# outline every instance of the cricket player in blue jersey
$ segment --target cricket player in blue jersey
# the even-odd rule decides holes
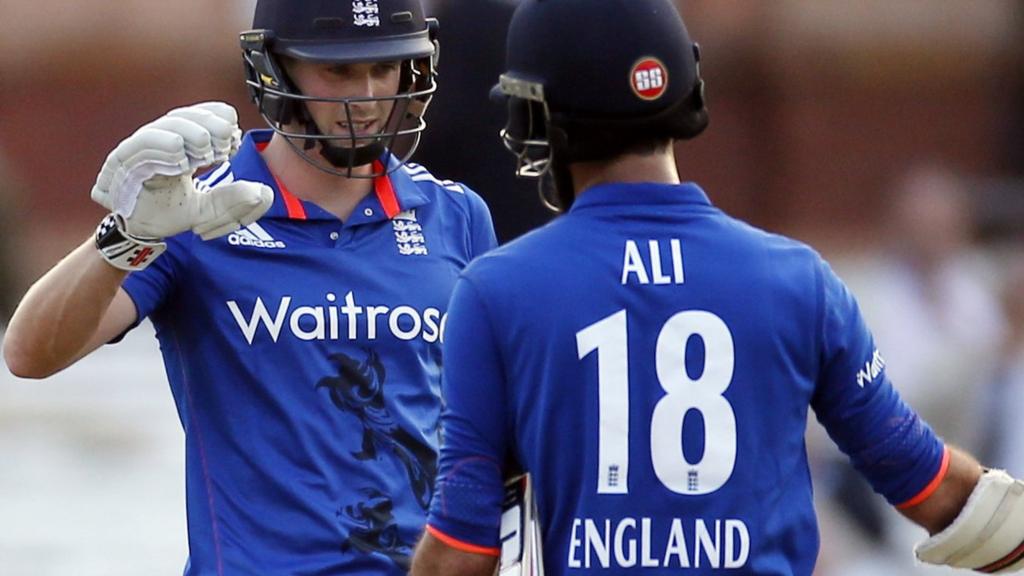
[[[108,156],[91,196],[111,212],[91,238],[37,282],[24,298],[7,332],[4,357],[15,375],[41,378],[60,370],[149,317],[154,323],[186,439],[186,475],[190,558],[185,575],[405,575],[433,493],[439,435],[441,350],[450,294],[461,268],[496,244],[488,209],[474,192],[407,162],[425,125],[423,114],[436,88],[437,23],[425,17],[419,0],[258,0],[252,29],[240,35],[250,92],[271,130],[255,130],[241,137],[234,108],[212,102],[178,109],[134,132]],[[195,181],[194,171],[216,166]]]
[[[809,408],[876,491],[932,535],[915,549],[919,560],[991,573],[1019,569],[1024,563],[1024,484],[1001,471],[985,471],[970,455],[943,443],[897,394],[851,293],[817,253],[801,243],[753,228],[718,211],[696,184],[679,182],[672,141],[696,137],[708,122],[698,64],[700,56],[671,0],[522,0],[510,26],[506,72],[498,84],[511,112],[503,139],[518,156],[521,174],[552,175],[562,218],[477,260],[463,272],[453,294],[445,344],[443,441],[437,490],[412,570],[413,575],[491,575],[502,556],[502,574],[537,574],[530,566],[503,565],[504,553],[533,546],[521,528],[532,511],[527,506],[503,517],[503,480],[520,470],[530,474],[540,535],[537,544],[546,574],[686,574],[811,575],[819,545],[804,438]]]

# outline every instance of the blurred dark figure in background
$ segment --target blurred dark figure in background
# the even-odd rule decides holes
[[[1024,0],[1018,0],[1016,4],[1015,17],[1015,29],[1017,33],[1017,41],[1012,44],[1017,47],[1012,57],[1014,63],[1012,67],[1014,73],[1009,80],[1011,90],[1016,96],[1010,100],[1012,108],[1008,110],[1009,120],[1007,127],[1006,152],[1005,156],[1007,163],[1006,169],[1010,172],[1019,175],[1024,175]]]
[[[431,130],[426,132],[414,160],[430,167],[435,173],[459,180],[480,191],[491,209],[498,238],[503,243],[547,222],[553,215],[531,199],[538,193],[535,181],[516,178],[512,175],[513,159],[503,148],[497,135],[504,126],[506,115],[504,107],[490,100],[488,94],[504,68],[505,36],[513,12],[517,4],[516,0],[428,0],[428,11],[440,20],[443,47],[439,67],[441,82],[428,114],[428,118],[441,119],[431,123]]]
[[[19,279],[15,248],[19,241],[25,241],[16,231],[18,227],[16,215],[24,213],[16,209],[15,202],[21,195],[20,186],[9,169],[3,157],[0,155],[0,229],[5,230],[5,242],[0,242],[0,328],[6,326],[14,310],[18,298],[23,291]]]

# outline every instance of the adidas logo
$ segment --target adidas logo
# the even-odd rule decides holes
[[[253,223],[228,235],[227,240],[230,245],[235,246],[246,246],[269,249],[281,249],[286,247],[285,243],[275,239],[271,236],[257,223]]]

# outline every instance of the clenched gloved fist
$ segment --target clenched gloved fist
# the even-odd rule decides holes
[[[114,213],[104,220],[97,231],[97,246],[105,258],[114,266],[128,270],[142,269],[167,248],[162,239],[190,230],[207,240],[221,236],[253,222],[263,215],[272,203],[273,193],[269,187],[258,182],[237,181],[196,190],[192,175],[200,168],[226,161],[237,151],[241,137],[235,109],[226,103],[208,102],[172,110],[161,118],[142,127],[123,141],[108,155],[91,193],[92,199]]]

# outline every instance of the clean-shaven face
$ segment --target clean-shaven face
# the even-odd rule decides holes
[[[368,98],[391,97],[397,94],[400,81],[400,62],[390,62],[339,64],[315,63],[290,59],[285,65],[292,80],[303,95],[315,98]],[[383,100],[352,102],[346,107],[344,103],[330,102],[304,102],[305,107],[322,134],[340,138],[330,141],[332,145],[340,147],[364,146],[370,143],[370,139],[360,139],[353,143],[352,137],[372,136],[381,133],[386,127],[395,102],[392,98]]]

